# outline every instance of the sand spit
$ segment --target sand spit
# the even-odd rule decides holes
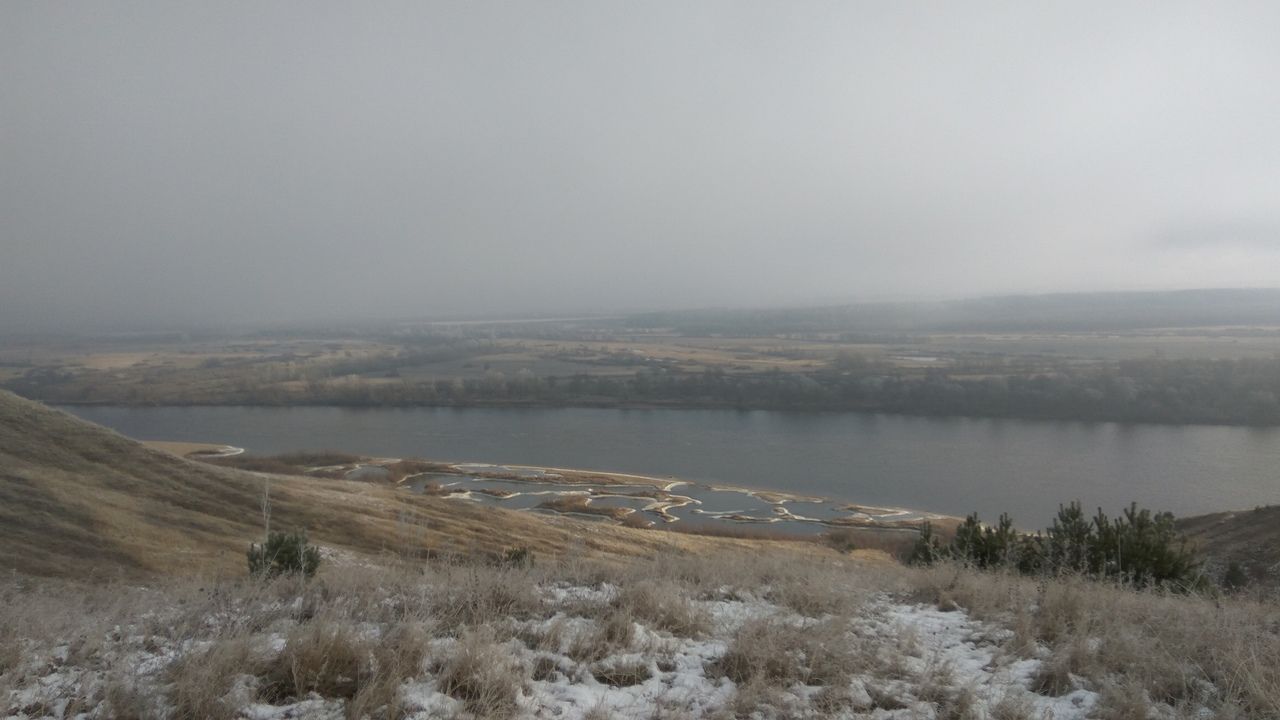
[[[903,508],[871,506],[784,491],[742,487],[726,484],[703,484],[677,478],[595,470],[545,466],[467,462],[460,463],[384,457],[349,457],[349,461],[296,468],[303,474],[394,485],[432,496],[474,502],[514,510],[554,513],[637,525],[672,524],[710,529],[729,524],[768,524],[772,532],[810,536],[841,529],[917,530],[925,521],[948,525],[956,518]],[[203,457],[226,457],[210,454],[214,449],[236,455],[243,450],[218,446],[199,446]]]
[[[188,442],[166,441],[141,441],[144,446],[189,459],[208,459],[230,457],[243,454],[246,449],[228,445]]]

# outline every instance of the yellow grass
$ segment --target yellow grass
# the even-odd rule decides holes
[[[228,446],[210,443],[185,442],[150,440],[141,440],[141,444],[148,448],[165,452],[184,458],[197,453],[218,453],[224,451]]]

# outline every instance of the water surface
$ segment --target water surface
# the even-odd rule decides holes
[[[860,504],[905,507],[951,515],[979,511],[986,519],[1008,510],[1021,527],[1045,524],[1059,503],[1077,499],[1090,508],[1101,505],[1114,511],[1131,501],[1183,515],[1280,503],[1280,429],[1214,426],[1172,426],[954,418],[932,418],[852,413],[799,413],[715,410],[559,409],[144,407],[66,407],[68,411],[136,438],[229,443],[263,455],[302,449],[332,449],[375,456],[419,457],[460,462],[505,463],[608,470],[821,496]]]

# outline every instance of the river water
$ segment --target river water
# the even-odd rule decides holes
[[[227,443],[260,454],[323,448],[368,455],[606,470],[821,496],[841,501],[952,514],[979,511],[986,520],[1008,510],[1018,525],[1032,529],[1047,523],[1061,501],[1081,500],[1089,510],[1100,505],[1114,513],[1130,502],[1183,515],[1280,503],[1280,428],[1139,425],[958,418],[932,418],[852,413],[799,413],[717,410],[560,409],[139,407],[63,407],[63,409],[136,438]]]

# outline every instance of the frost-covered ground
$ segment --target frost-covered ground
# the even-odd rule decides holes
[[[530,672],[516,696],[516,716],[536,718],[650,718],[664,715],[702,717],[737,710],[734,700],[739,686],[716,667],[738,632],[750,622],[770,622],[799,629],[821,625],[833,643],[845,642],[863,652],[874,652],[873,666],[848,678],[841,709],[814,703],[815,696],[831,693],[831,686],[797,683],[778,690],[761,711],[797,716],[896,718],[935,718],[940,697],[949,708],[961,704],[977,717],[1018,709],[1018,717],[1087,718],[1098,697],[1084,688],[1056,698],[1036,694],[1028,689],[1042,661],[1012,657],[999,648],[1010,632],[970,619],[961,609],[943,613],[935,607],[900,603],[883,596],[875,598],[842,628],[827,618],[810,618],[747,594],[738,598],[695,602],[709,616],[712,630],[703,637],[680,637],[634,622],[632,642],[590,663],[574,658],[573,640],[597,635],[601,621],[558,611],[546,619],[511,621],[517,636],[534,639],[532,648],[516,636],[496,645],[508,658]],[[16,671],[22,678],[6,700],[9,718],[109,718],[116,709],[93,701],[122,680],[162,693],[166,672],[179,656],[201,650],[202,643],[176,644],[121,628],[113,629],[88,664],[70,662],[70,645],[57,646],[48,656],[28,657]],[[241,717],[262,720],[308,717],[345,718],[345,701],[315,697],[275,705],[252,700],[256,678],[245,674],[229,693]],[[402,684],[400,693],[406,718],[467,717],[466,703],[444,692],[440,682],[424,667],[421,675]],[[617,590],[607,585],[600,588],[552,587],[545,594],[552,607],[561,598],[607,604]],[[458,638],[435,638],[428,642],[426,657],[448,657],[458,651]],[[280,632],[267,632],[261,638],[269,652],[282,652],[287,642]],[[804,664],[807,659],[780,648],[782,662]],[[382,628],[371,626],[363,630],[376,639]]]
[[[379,585],[376,573],[338,584],[282,585],[263,590],[247,585],[229,592],[202,588],[167,594],[141,590],[110,612],[87,611],[85,623],[49,623],[67,636],[30,634],[0,659],[0,717],[100,719],[122,717],[191,718],[561,718],[980,718],[1209,717],[1215,714],[1196,702],[1168,704],[1143,692],[1139,696],[1109,691],[1097,680],[1060,669],[1062,651],[1015,629],[1017,615],[983,621],[948,599],[925,604],[903,590],[857,590],[860,581],[839,585],[840,569],[815,581],[801,573],[755,573],[748,585],[691,580],[672,572],[654,579],[569,577],[519,570],[456,568]],[[1104,646],[1107,638],[1084,636],[1072,642],[1084,652]],[[1199,698],[1215,698],[1219,690],[1207,685]]]
[[[828,617],[810,618],[745,592],[731,599],[694,601],[691,607],[709,618],[708,632],[698,637],[680,637],[632,620],[629,641],[588,662],[573,646],[577,640],[596,637],[607,620],[576,615],[572,607],[608,607],[618,590],[605,584],[601,587],[559,586],[544,588],[544,599],[553,613],[544,619],[510,620],[511,638],[493,645],[519,668],[521,687],[515,696],[516,716],[542,718],[704,716],[751,709],[734,706],[738,685],[717,666],[744,626],[764,622],[801,630],[820,626],[831,643],[844,643],[868,655],[869,667],[848,677],[837,706],[815,704],[815,696],[832,695],[832,686],[796,682],[775,692],[761,714],[808,715],[830,717],[917,718],[936,716],[939,698],[950,707],[959,703],[979,714],[1018,709],[1021,717],[1086,718],[1098,696],[1083,688],[1057,698],[1034,694],[1028,689],[1041,661],[1012,657],[1000,649],[1010,631],[972,620],[962,611],[943,612],[934,607],[896,602],[884,595],[874,598],[843,623]],[[18,678],[5,703],[8,717],[107,718],[118,710],[102,702],[115,686],[163,695],[167,672],[179,657],[207,649],[208,642],[175,643],[130,627],[112,628],[93,654],[73,662],[71,644],[57,645],[50,654],[26,656],[11,672]],[[447,658],[459,652],[460,639],[447,637],[429,640],[421,674],[403,683],[399,694],[405,716],[419,718],[467,716],[467,702],[451,697],[429,670],[429,658]],[[345,701],[316,696],[275,705],[253,700],[256,677],[245,674],[227,694],[240,716],[257,720],[303,717],[345,718]],[[285,634],[277,630],[259,636],[266,653],[280,653],[286,648]],[[802,665],[811,660],[782,642],[777,661]],[[360,630],[376,640],[384,628],[372,624]],[[155,704],[156,715],[165,714],[164,703]]]

